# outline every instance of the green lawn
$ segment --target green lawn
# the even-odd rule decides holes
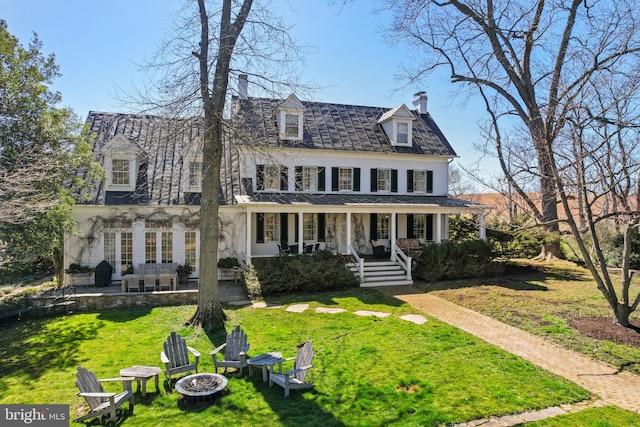
[[[307,378],[317,385],[312,392],[292,391],[291,397],[284,399],[281,387],[270,389],[262,380],[259,371],[252,377],[230,375],[227,394],[214,405],[183,406],[165,380],[160,394],[156,394],[152,384],[148,387],[151,392],[144,399],[137,393],[135,413],[120,422],[126,426],[221,425],[301,425],[344,426],[398,425],[434,426],[531,410],[586,399],[590,394],[577,386],[537,368],[476,338],[433,319],[420,326],[400,319],[400,314],[417,313],[411,307],[373,290],[357,289],[316,295],[290,296],[268,303],[310,303],[311,309],[301,313],[290,313],[281,308],[229,308],[227,331],[239,323],[249,335],[252,356],[267,351],[281,351],[287,356],[295,356],[297,344],[312,338],[316,352],[315,365]],[[28,320],[0,329],[4,344],[1,351],[0,403],[70,403],[72,417],[83,410],[83,400],[76,396],[75,371],[78,364],[96,372],[100,378],[117,376],[119,368],[135,365],[160,365],[159,352],[168,333],[175,329],[203,354],[200,372],[212,372],[213,364],[208,353],[224,341],[224,331],[207,335],[201,330],[180,326],[195,310],[192,306],[114,310],[42,320]],[[353,310],[390,311],[391,316],[384,318],[355,316]],[[326,314],[314,312],[317,305],[346,308],[348,313]]]

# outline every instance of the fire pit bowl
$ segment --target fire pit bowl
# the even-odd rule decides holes
[[[208,373],[199,373],[184,377],[177,381],[175,388],[182,396],[185,403],[191,403],[212,402],[217,396],[226,386],[228,381],[226,377],[218,374]]]

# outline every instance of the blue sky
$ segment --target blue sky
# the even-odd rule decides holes
[[[477,123],[482,111],[472,101],[452,99],[455,88],[448,80],[446,75],[433,76],[419,84],[406,87],[396,76],[401,66],[411,60],[411,55],[402,49],[387,46],[379,29],[388,17],[374,13],[375,1],[358,0],[342,8],[330,6],[328,0],[274,0],[276,12],[284,16],[285,21],[294,25],[293,33],[299,44],[310,46],[313,50],[307,57],[307,67],[302,74],[304,81],[313,81],[326,88],[313,93],[314,100],[347,104],[395,107],[403,103],[410,107],[414,92],[427,91],[430,112],[460,157],[459,162],[468,166],[480,156],[471,146],[478,141]],[[55,54],[62,75],[53,87],[62,94],[62,105],[70,107],[83,119],[89,111],[124,111],[115,97],[118,88],[129,90],[141,82],[143,76],[135,64],[154,54],[161,41],[171,28],[174,12],[183,2],[179,0],[114,0],[98,1],[76,0],[0,0],[0,18],[6,21],[10,32],[26,46],[35,31],[43,43],[43,52]]]

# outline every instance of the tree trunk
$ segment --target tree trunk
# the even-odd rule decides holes
[[[630,326],[629,318],[631,311],[627,304],[622,303],[618,302],[615,312],[615,323],[621,326],[626,327]]]
[[[560,241],[555,241],[553,242],[546,243],[542,243],[541,252],[533,259],[543,261],[550,261],[556,259],[563,259],[563,257],[560,248]]]

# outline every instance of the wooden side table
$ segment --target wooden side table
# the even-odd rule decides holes
[[[155,377],[155,381],[156,391],[159,392],[159,375],[162,371],[160,368],[148,366],[131,366],[133,367],[125,368],[120,370],[120,375],[124,377],[134,377],[137,382],[137,387],[139,391],[140,390],[142,398],[146,396],[146,383],[149,378]]]
[[[277,352],[270,352],[248,359],[247,361],[249,368],[249,375],[252,376],[252,367],[255,366],[261,367],[262,370],[263,382],[268,382],[268,367],[278,364],[280,374],[282,371],[282,363],[284,360],[281,353]]]

